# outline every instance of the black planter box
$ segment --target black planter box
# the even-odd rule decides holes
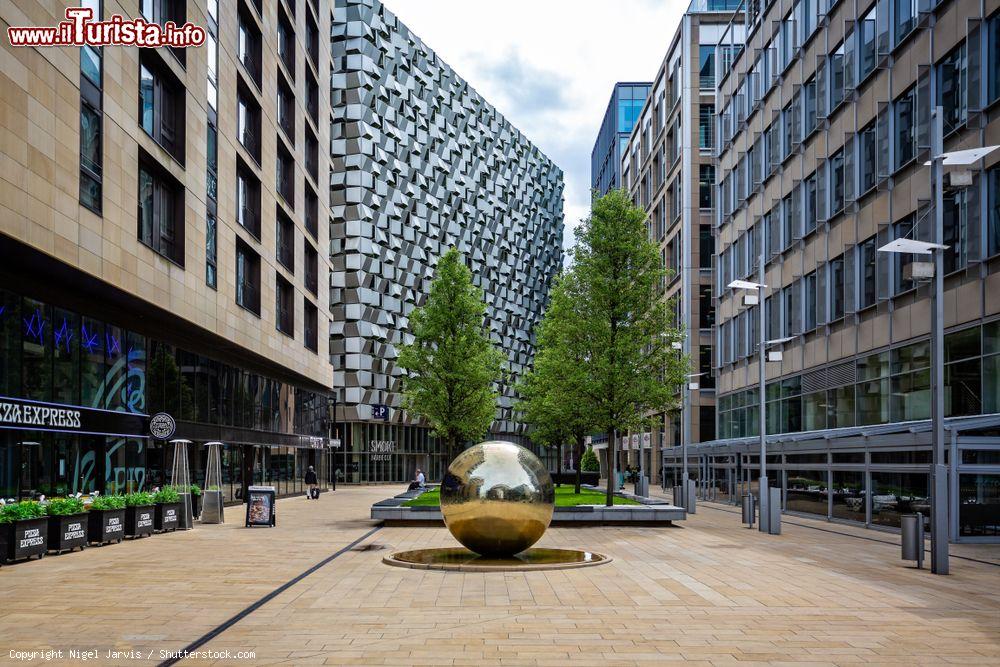
[[[121,542],[125,534],[125,509],[113,510],[97,510],[91,509],[88,513],[88,539],[90,543],[103,544],[114,542]]]
[[[71,515],[53,515],[48,517],[48,550],[60,553],[73,550],[78,547],[82,549],[86,547],[87,542],[88,522],[87,512]]]
[[[43,557],[47,549],[47,539],[48,535],[47,526],[47,516],[35,519],[21,520],[6,524],[0,524],[0,560],[9,561],[23,560],[34,556]]]
[[[154,523],[155,505],[147,505],[145,506],[134,506],[126,507],[125,514],[125,535],[134,538],[152,535],[154,528]]]
[[[181,503],[159,503],[155,505],[155,530],[162,532],[171,532],[177,530],[180,522]]]

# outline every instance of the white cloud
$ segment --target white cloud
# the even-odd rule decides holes
[[[382,0],[393,13],[543,151],[563,169],[565,176],[566,247],[572,246],[574,227],[589,213],[591,151],[615,81],[645,81],[654,78],[689,0],[508,0],[502,3],[479,0]]]

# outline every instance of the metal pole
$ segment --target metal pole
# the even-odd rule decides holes
[[[931,571],[935,574],[949,574],[947,498],[947,470],[945,465],[944,412],[943,335],[944,308],[943,299],[943,257],[941,249],[935,249],[933,253],[934,263],[931,346],[932,363],[931,382],[932,392],[933,468],[931,477],[932,511],[931,556]],[[943,181],[942,177],[943,129],[943,111],[940,105],[932,110],[932,164],[931,175],[934,200],[934,244],[943,244]]]
[[[769,532],[768,509],[769,495],[766,467],[766,398],[765,394],[766,376],[766,339],[764,311],[765,295],[765,253],[762,233],[759,245],[761,249],[759,258],[758,277],[759,289],[758,287],[759,335],[759,435],[760,476],[759,485],[759,503],[760,519],[758,523],[758,529],[762,532]]]
[[[688,442],[690,434],[689,425],[689,400],[690,396],[689,387],[689,378],[685,377],[683,389],[681,424],[682,466],[682,479],[681,483],[682,493],[682,503],[685,508],[690,506],[688,498],[688,482],[689,478],[688,463]]]

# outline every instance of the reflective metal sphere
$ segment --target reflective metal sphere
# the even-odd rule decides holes
[[[506,557],[522,552],[540,539],[552,519],[555,498],[553,480],[540,460],[528,450],[512,443],[500,441],[489,441],[477,445],[461,453],[449,465],[441,485],[441,509],[446,525],[454,537],[467,548],[483,556]]]

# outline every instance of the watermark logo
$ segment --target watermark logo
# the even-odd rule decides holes
[[[141,17],[133,19],[120,15],[113,15],[107,20],[93,21],[93,9],[85,7],[68,7],[65,11],[66,20],[49,27],[25,26],[11,26],[6,29],[11,46],[39,47],[52,46],[94,46],[123,45],[150,48],[166,47],[183,48],[205,44],[206,29],[189,22],[179,26],[172,20],[161,24],[150,22]]]

